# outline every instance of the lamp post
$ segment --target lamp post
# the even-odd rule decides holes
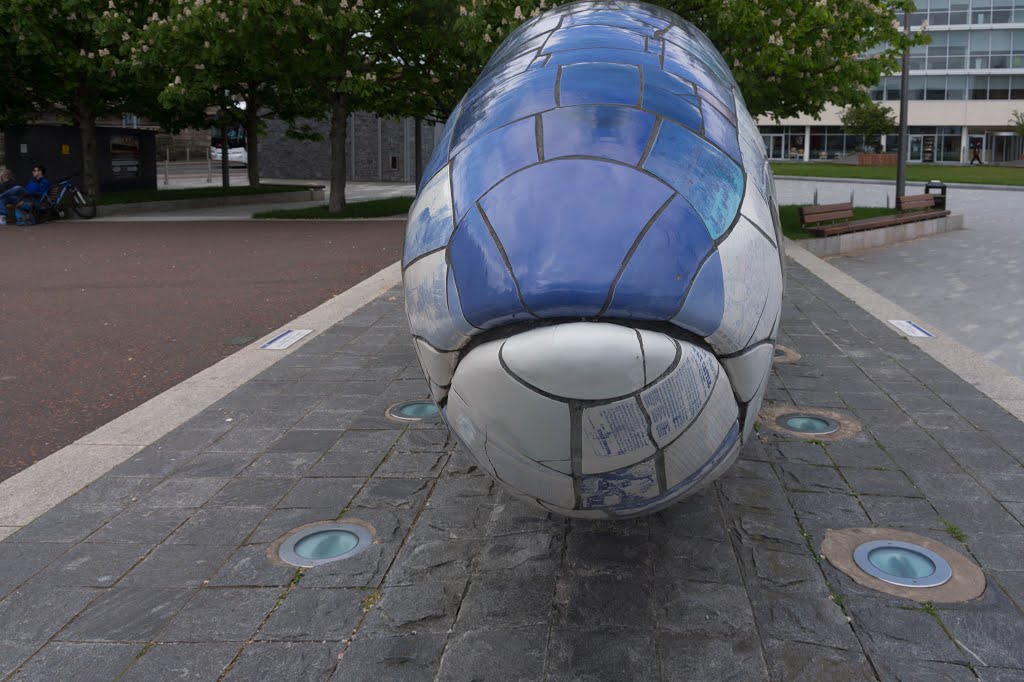
[[[908,152],[909,137],[908,132],[908,101],[909,79],[909,45],[903,51],[902,59],[899,127],[899,136],[897,170],[896,191],[896,197],[905,196],[906,192],[906,167]],[[911,12],[904,11],[904,34],[909,38],[911,33]]]

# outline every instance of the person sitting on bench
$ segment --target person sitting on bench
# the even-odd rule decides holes
[[[33,212],[47,195],[50,188],[50,181],[45,177],[46,169],[42,164],[36,164],[32,170],[33,179],[24,188],[16,205],[16,212],[19,224],[32,224],[35,220]]]

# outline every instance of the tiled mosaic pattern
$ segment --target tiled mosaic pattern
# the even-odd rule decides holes
[[[502,44],[450,118],[410,213],[403,263],[408,315],[424,371],[451,427],[486,469],[513,492],[551,511],[578,516],[629,516],[648,513],[694,491],[726,468],[749,433],[764,392],[777,330],[783,282],[773,184],[759,135],[726,64],[708,39],[689,23],[661,9],[630,2],[581,2],[555,9],[523,25]],[[465,351],[472,337],[483,334],[485,342]]]

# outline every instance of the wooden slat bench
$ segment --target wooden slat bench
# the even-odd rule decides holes
[[[851,203],[843,203],[800,207],[801,226],[809,232],[819,237],[830,236],[880,228],[944,217],[951,213],[947,210],[934,209],[934,195],[918,195],[902,196],[897,198],[897,207],[901,212],[896,214],[853,220],[853,207]]]

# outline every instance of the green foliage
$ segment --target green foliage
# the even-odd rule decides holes
[[[1024,136],[1024,113],[1017,110],[1014,110],[1009,124],[1017,135]]]
[[[253,217],[259,219],[333,219],[356,218],[370,218],[396,216],[401,216],[407,213],[413,201],[413,197],[397,197],[385,199],[346,203],[343,210],[335,212],[330,211],[327,206],[321,206],[297,209],[278,209],[255,213]]]
[[[1009,166],[961,166],[930,164],[908,164],[907,169],[907,180],[913,182],[925,182],[934,179],[949,183],[984,184],[994,184],[1014,186],[1024,186],[1024,168]],[[797,177],[856,178],[889,181],[895,181],[896,166],[863,166],[833,163],[772,162],[773,171],[776,177],[784,176]]]
[[[305,186],[293,185],[266,185],[262,184],[257,186],[242,186],[225,188],[219,187],[201,187],[160,190],[123,190],[104,193],[98,203],[102,205],[167,201],[234,196],[244,196],[285,192],[308,192],[309,188]]]
[[[876,143],[881,135],[888,134],[896,130],[897,124],[892,110],[885,106],[871,101],[865,101],[851,105],[840,117],[847,134],[865,137],[865,147],[870,147],[872,142]]]

